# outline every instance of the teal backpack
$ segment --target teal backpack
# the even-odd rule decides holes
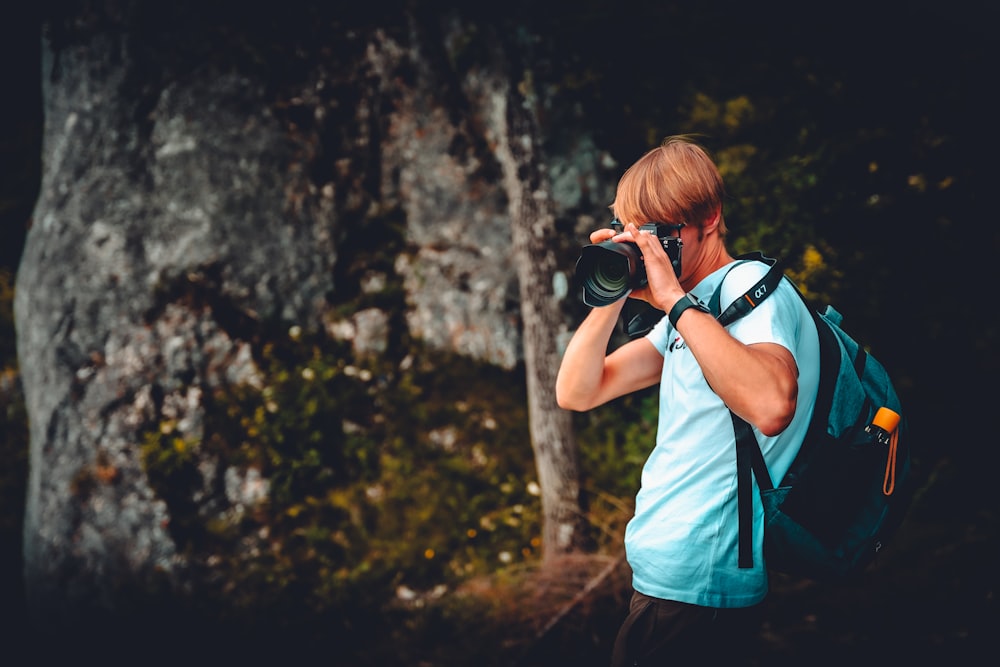
[[[899,399],[885,368],[841,327],[842,316],[830,306],[822,314],[812,309],[795,284],[785,276],[777,261],[754,252],[737,259],[762,261],[772,266],[762,279],[720,314],[720,286],[707,307],[725,327],[751,311],[785,280],[795,289],[814,318],[820,344],[820,379],[815,408],[806,437],[787,474],[774,486],[751,426],[733,413],[732,419],[736,436],[739,521],[739,568],[752,567],[752,475],[756,478],[765,513],[765,559],[768,569],[820,579],[844,578],[864,571],[900,524],[910,502],[911,461],[906,423]]]

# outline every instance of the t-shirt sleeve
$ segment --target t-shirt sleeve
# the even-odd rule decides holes
[[[667,347],[669,334],[673,331],[673,327],[669,323],[668,317],[665,315],[655,324],[653,328],[646,336],[647,340],[652,343],[655,348],[661,355],[665,355]]]

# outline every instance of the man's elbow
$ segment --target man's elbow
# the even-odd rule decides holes
[[[559,407],[565,410],[578,411],[585,411],[589,408],[581,398],[563,391],[559,391],[557,387],[556,396],[556,402]]]
[[[557,379],[555,390],[555,396],[557,405],[562,409],[580,412],[587,411],[595,406],[594,397],[586,392],[582,391],[578,383],[572,382],[561,382]]]
[[[795,414],[796,406],[796,400],[792,398],[789,400],[780,402],[774,405],[757,420],[756,424],[762,434],[768,437],[776,436],[783,432],[790,424]]]

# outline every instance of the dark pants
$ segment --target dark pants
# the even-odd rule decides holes
[[[755,665],[756,644],[762,616],[760,606],[731,609],[716,609],[654,598],[635,592],[631,600],[629,613],[618,634],[612,654],[612,667],[658,667],[666,665],[698,665],[702,667],[717,665]]]

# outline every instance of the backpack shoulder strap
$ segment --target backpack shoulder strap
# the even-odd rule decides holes
[[[757,440],[749,423],[730,411],[736,442],[737,474],[738,545],[738,568],[745,569],[753,567],[753,552],[752,529],[753,524],[752,475],[756,477],[760,493],[772,490],[774,486]]]
[[[733,424],[736,443],[737,467],[738,543],[738,568],[753,568],[752,533],[752,475],[757,478],[760,491],[773,489],[773,484],[757,440],[749,423],[730,411]],[[736,263],[730,269],[747,261],[760,261],[771,266],[765,275],[725,309],[721,311],[721,291],[725,276],[713,294],[709,304],[709,309],[723,326],[727,326],[750,312],[775,290],[783,277],[783,268],[778,260],[766,257],[760,251],[739,256]]]

